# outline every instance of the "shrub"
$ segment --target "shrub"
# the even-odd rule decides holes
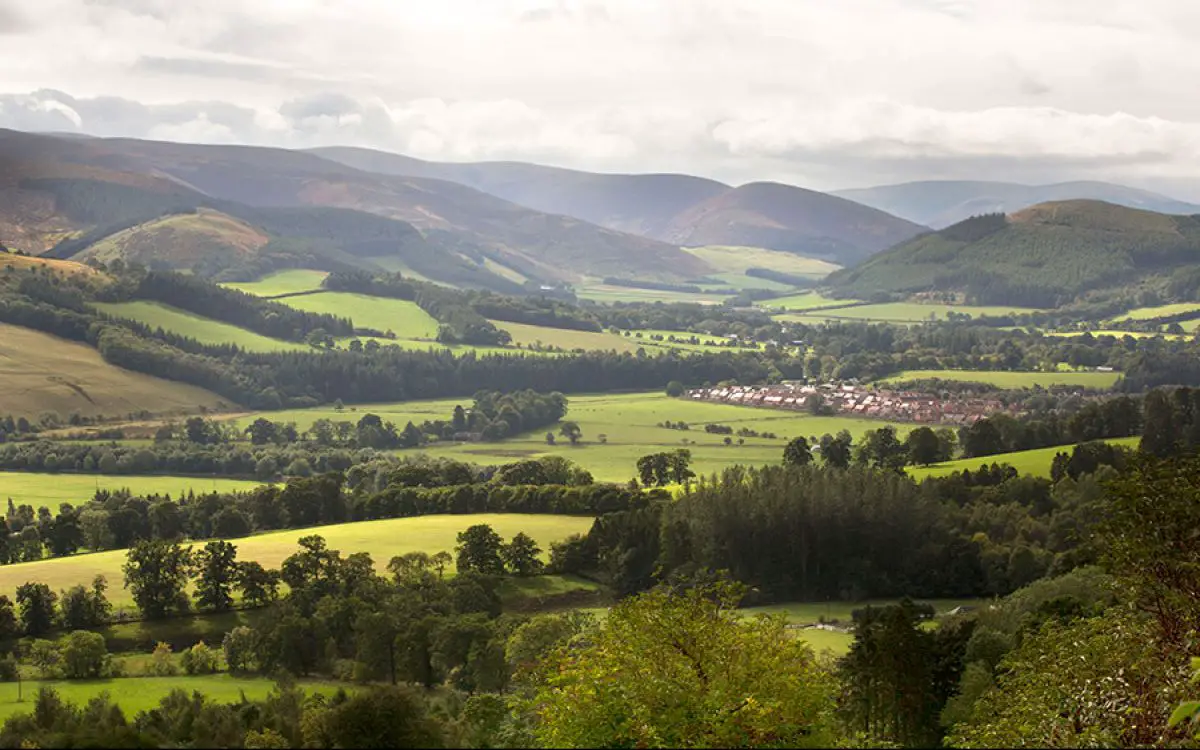
[[[56,677],[61,656],[58,647],[52,642],[38,638],[30,645],[28,655],[29,662],[37,669],[43,678],[48,679]]]
[[[182,654],[182,664],[188,675],[211,674],[217,672],[217,653],[202,641],[200,641]]]
[[[239,626],[228,632],[223,639],[222,648],[228,669],[232,672],[241,672],[250,671],[253,664],[256,644],[254,631],[250,628],[245,626]]]
[[[61,665],[64,676],[68,679],[81,679],[105,677],[109,674],[110,659],[104,637],[100,634],[88,631],[78,630],[72,632],[64,638],[60,647]]]
[[[164,642],[159,642],[154,650],[149,671],[153,676],[175,676],[178,672],[178,668],[172,660],[172,650],[170,645]]]

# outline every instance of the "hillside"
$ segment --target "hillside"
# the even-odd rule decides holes
[[[915,235],[923,228],[871,208],[825,194],[775,183],[756,183],[736,188],[712,180],[679,174],[600,174],[514,162],[436,163],[360,148],[324,148],[311,151],[328,159],[374,173],[439,179],[456,182],[538,210],[570,216],[607,227],[671,243],[692,246],[717,245],[759,247],[812,255],[843,264],[853,262]]]
[[[660,237],[678,214],[699,203],[727,192],[731,187],[717,181],[685,175],[669,174],[622,175],[593,173],[517,162],[438,163],[363,148],[331,147],[315,149],[311,153],[369,172],[452,181],[543,212],[569,216],[612,229],[649,237]]]
[[[1011,213],[1039,203],[1069,200],[1098,200],[1118,205],[1169,214],[1189,215],[1200,213],[1200,206],[1179,201],[1156,193],[1105,182],[1089,181],[1069,182],[1037,186],[1012,183],[980,181],[922,181],[894,185],[839,191],[834,194],[936,229],[944,228],[976,215],[987,213]]]
[[[171,215],[140,224],[104,238],[73,257],[80,262],[92,259],[107,263],[119,258],[152,267],[193,270],[200,275],[215,275],[203,272],[208,268],[215,271],[244,264],[271,240],[270,236],[242,221],[222,213],[201,208],[196,213]]]
[[[586,274],[601,276],[635,273],[646,278],[673,280],[699,277],[711,270],[705,263],[668,244],[592,225],[573,218],[538,212],[456,183],[433,179],[371,174],[306,153],[279,149],[233,146],[192,145],[124,139],[95,139],[81,142],[47,139],[68,146],[73,159],[116,164],[141,175],[163,175],[205,197],[260,209],[314,207],[350,209],[412,224],[443,251],[487,256],[522,273],[545,279],[576,280]]]
[[[55,411],[64,419],[76,411],[85,416],[121,416],[144,411],[156,413],[179,412],[196,412],[200,407],[217,408],[230,405],[216,395],[198,388],[125,370],[105,362],[94,348],[21,327],[0,323],[0,413],[35,418],[47,411]]]
[[[844,265],[858,261],[919,233],[923,228],[880,211],[840,198],[783,184],[762,182],[745,185],[693,206],[676,217],[661,236],[665,240],[687,246],[723,245],[742,245],[780,250],[816,257]]]
[[[1046,308],[1061,305],[1090,290],[1129,286],[1145,279],[1166,277],[1182,269],[1194,270],[1200,262],[1200,219],[1149,212],[1096,201],[1071,201],[1041,204],[1010,215],[995,214],[973,218],[942,230],[922,235],[870,259],[856,267],[831,274],[827,282],[840,293],[864,298],[879,292],[910,293],[933,291],[963,293],[969,302],[981,304],[1015,304]]]

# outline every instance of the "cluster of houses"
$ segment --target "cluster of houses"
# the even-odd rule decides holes
[[[686,398],[739,405],[795,410],[813,410],[813,403],[828,413],[884,420],[959,426],[970,425],[982,418],[1001,412],[1017,415],[1017,410],[995,399],[958,395],[886,390],[846,384],[809,385],[792,383],[767,386],[727,386],[687,391]]]

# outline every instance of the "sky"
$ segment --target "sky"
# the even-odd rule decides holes
[[[823,191],[924,179],[982,179],[1040,183],[1079,179],[1106,179],[1200,200],[1200,44],[1200,1],[1173,0],[0,0],[0,127],[200,142],[285,146],[360,145],[438,161],[521,160],[605,172],[684,172],[736,183],[773,179]]]

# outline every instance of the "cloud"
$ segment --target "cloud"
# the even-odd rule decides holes
[[[0,0],[0,30],[17,18],[0,49],[0,125],[29,129],[72,129],[90,133],[302,147],[335,144],[365,145],[438,160],[521,159],[603,171],[681,171],[733,182],[778,178],[820,190],[930,177],[1022,180],[1096,178],[1186,185],[1200,174],[1200,100],[1180,95],[1177,82],[1200,79],[1200,5],[1191,0],[779,0],[434,0],[399,3],[313,0],[249,4],[241,0]]]

